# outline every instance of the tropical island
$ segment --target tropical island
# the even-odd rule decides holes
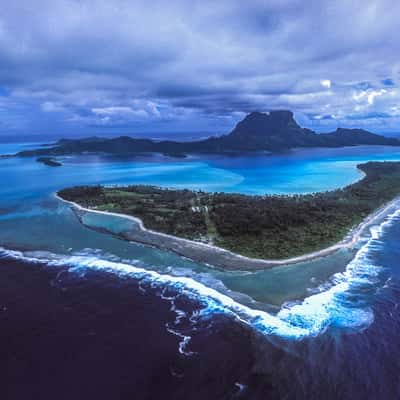
[[[375,134],[362,129],[353,129],[339,128],[333,132],[327,133],[317,133],[309,129],[300,127],[295,120],[292,112],[287,110],[277,110],[265,113],[253,112],[249,114],[227,135],[212,137],[203,140],[188,142],[181,142],[166,140],[162,141],[124,136],[113,138],[92,137],[80,139],[61,139],[52,146],[19,152],[16,156],[52,156],[76,154],[99,153],[119,155],[124,155],[142,153],[159,153],[175,157],[184,158],[186,154],[194,153],[219,154],[232,154],[246,152],[280,152],[295,148],[327,147],[331,148],[347,146],[368,145],[377,145],[400,146],[400,140]]]
[[[349,232],[380,208],[400,196],[400,162],[368,162],[357,166],[365,174],[361,180],[344,188],[326,192],[302,195],[276,195],[254,196],[240,194],[210,193],[199,191],[164,189],[152,186],[138,185],[122,187],[82,186],[63,189],[57,193],[60,198],[73,203],[84,209],[125,215],[140,219],[143,225],[139,233],[122,233],[124,238],[169,249],[199,261],[200,257],[196,252],[200,248],[202,257],[207,260],[206,252],[213,253],[210,262],[222,267],[236,267],[240,261],[235,255],[264,260],[285,260],[313,252],[323,255],[325,249],[344,239]],[[192,243],[194,241],[202,245],[185,247],[185,243]],[[215,258],[215,246],[219,248],[221,254]],[[267,263],[258,263],[254,268],[258,265],[266,267]]]

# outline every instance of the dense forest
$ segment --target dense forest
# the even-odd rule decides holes
[[[121,187],[82,186],[62,190],[58,193],[62,198],[79,203],[85,207],[123,213],[139,217],[147,228],[186,238],[208,242],[246,256],[261,258],[285,258],[302,254],[328,246],[342,239],[349,230],[377,208],[400,194],[400,162],[370,162],[357,167],[366,174],[363,179],[342,189],[320,193],[288,196],[278,195],[253,196],[238,194],[216,193],[207,193],[199,191],[163,189],[157,187],[140,185]]]

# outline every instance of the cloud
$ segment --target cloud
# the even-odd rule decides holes
[[[331,81],[328,79],[323,79],[325,80],[321,80],[320,82],[323,87],[328,89],[331,88]]]
[[[95,114],[99,115],[114,116],[114,115],[121,116],[128,116],[147,117],[148,115],[146,111],[144,110],[134,110],[129,107],[105,107],[103,108],[93,108],[92,111]]]
[[[50,101],[46,101],[41,104],[41,109],[45,112],[61,112],[65,110],[63,106],[55,102]]]
[[[37,129],[91,132],[99,125],[120,130],[121,124],[132,129],[166,130],[183,129],[197,131],[204,128],[219,131],[227,130],[247,111],[292,108],[299,119],[313,127],[329,129],[338,125],[368,124],[371,129],[395,129],[399,98],[398,89],[400,44],[397,37],[400,3],[394,0],[309,1],[306,8],[301,0],[253,0],[245,5],[237,0],[210,1],[155,0],[150,7],[148,2],[119,0],[21,0],[3,5],[0,17],[0,98],[6,98],[2,128],[20,130]],[[376,113],[375,118],[365,118],[367,111]]]

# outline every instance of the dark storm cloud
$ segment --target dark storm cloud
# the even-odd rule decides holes
[[[395,0],[315,1],[286,0],[252,1],[169,1],[87,0],[17,0],[3,5],[0,14],[0,115],[3,129],[27,130],[31,127],[63,130],[99,126],[117,128],[121,126],[171,128],[188,123],[188,129],[199,130],[215,121],[215,128],[230,126],[245,112],[281,108],[293,109],[301,122],[315,126],[316,120],[322,129],[344,125],[352,126],[361,125],[376,129],[395,129],[399,121],[399,98],[398,85],[400,45],[397,36],[400,4]]]

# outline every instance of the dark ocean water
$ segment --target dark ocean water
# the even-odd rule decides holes
[[[180,337],[168,332],[167,326],[176,319],[176,313],[172,311],[170,302],[161,298],[152,288],[140,289],[137,281],[99,272],[90,272],[83,277],[66,271],[3,257],[0,261],[0,382],[0,399],[178,399],[231,398],[240,390],[235,382],[247,376],[252,367],[251,332],[222,315],[212,321],[213,327],[191,337],[190,355],[181,354],[179,350]],[[179,299],[180,309],[190,313],[196,309],[196,303],[187,299]],[[198,326],[199,331],[207,326]]]
[[[384,236],[384,241],[377,242],[369,251],[375,262],[381,266],[385,284],[368,294],[374,317],[372,323],[363,330],[330,329],[314,337],[292,340],[262,334],[228,314],[214,313],[193,323],[192,316],[201,311],[203,305],[171,287],[167,289],[108,272],[62,268],[16,259],[4,253],[0,261],[0,398],[5,399],[280,399],[398,399],[400,395],[400,314],[399,310],[400,294],[399,246],[400,224],[393,224]],[[190,334],[190,339],[182,350],[182,337]]]

